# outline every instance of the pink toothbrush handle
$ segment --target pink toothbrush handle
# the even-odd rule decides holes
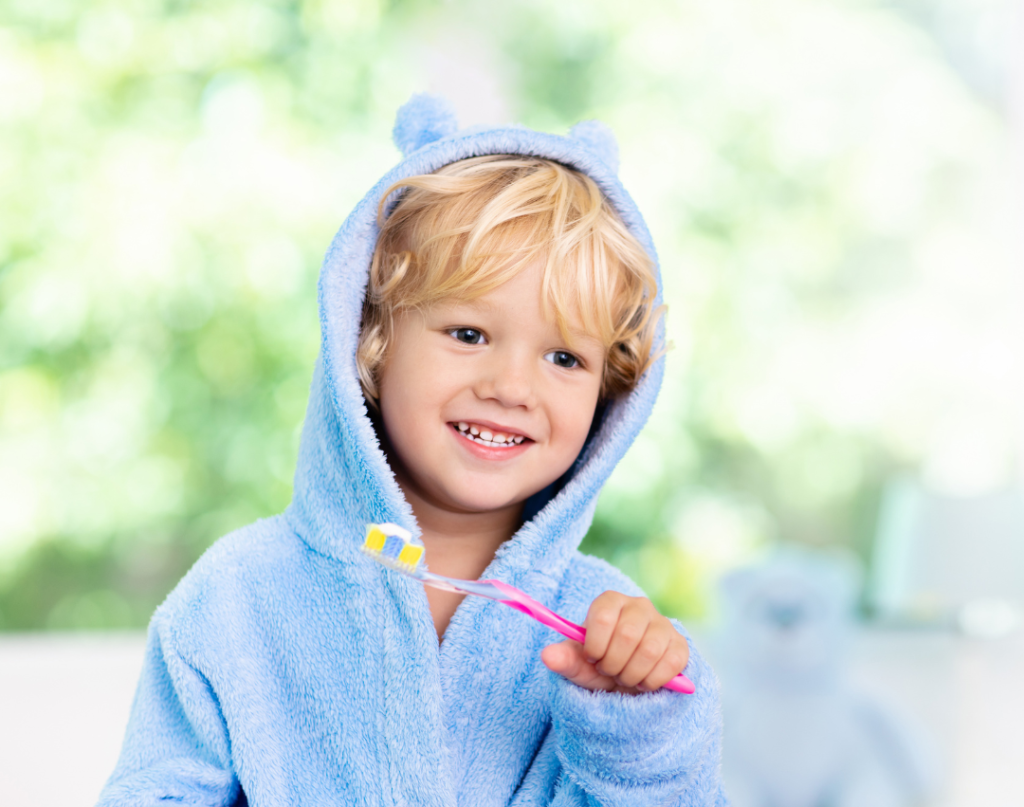
[[[506,605],[528,615],[569,639],[583,643],[586,633],[584,628],[560,616],[515,587],[497,580],[481,580],[480,583],[488,583],[499,589],[509,599],[499,601]],[[663,686],[668,689],[685,694],[695,693],[695,685],[681,672]]]

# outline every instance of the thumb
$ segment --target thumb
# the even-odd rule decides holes
[[[541,659],[547,668],[577,685],[592,690],[614,690],[618,688],[617,682],[612,678],[599,673],[594,665],[586,660],[581,643],[571,640],[568,640],[545,647],[541,654]]]

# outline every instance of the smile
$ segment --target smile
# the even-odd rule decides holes
[[[461,435],[472,441],[491,448],[505,449],[514,447],[522,443],[526,438],[522,435],[509,432],[505,432],[471,423],[465,422],[458,422],[453,424]]]

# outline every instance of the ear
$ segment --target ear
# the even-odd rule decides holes
[[[443,98],[423,93],[415,94],[398,110],[392,134],[395,144],[406,158],[413,152],[426,145],[456,132],[458,128],[456,117],[453,110]]]
[[[599,121],[591,120],[578,123],[570,129],[569,136],[583,145],[609,167],[616,175],[619,167],[619,152],[615,136],[609,128]]]

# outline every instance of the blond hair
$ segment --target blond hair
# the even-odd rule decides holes
[[[490,155],[457,161],[431,174],[410,177],[392,185],[384,194],[378,212],[381,228],[371,265],[356,359],[363,392],[371,402],[378,398],[378,376],[392,341],[394,312],[456,299],[475,299],[499,287],[537,259],[543,259],[542,300],[547,316],[552,316],[568,346],[572,347],[571,323],[602,343],[606,352],[601,398],[612,398],[632,390],[653,361],[652,348],[660,307],[656,307],[657,283],[652,259],[629,231],[591,177],[547,159],[506,155]],[[389,198],[400,188],[402,193],[387,216]]]

